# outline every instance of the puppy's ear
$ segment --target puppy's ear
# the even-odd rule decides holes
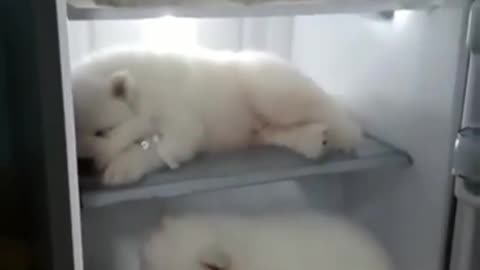
[[[111,94],[114,98],[123,99],[127,99],[129,95],[129,92],[133,86],[133,80],[131,76],[128,71],[124,70],[120,70],[122,71],[117,71],[112,74],[111,77]]]
[[[110,90],[111,96],[115,98],[125,102],[132,107],[135,107],[137,99],[137,94],[135,88],[135,83],[133,78],[129,72],[125,70],[115,71],[111,76],[110,84]]]
[[[200,251],[199,257],[199,261],[202,266],[205,270],[228,270],[231,265],[231,259],[229,255],[222,249],[217,245],[213,244],[208,246]]]

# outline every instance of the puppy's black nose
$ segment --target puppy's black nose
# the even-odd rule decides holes
[[[97,171],[95,165],[93,158],[78,158],[77,160],[77,164],[79,176],[90,176],[95,175]]]

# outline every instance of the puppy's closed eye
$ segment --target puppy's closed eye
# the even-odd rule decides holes
[[[206,270],[225,270],[225,269],[219,266],[212,264],[206,263],[202,263],[202,267]]]
[[[201,265],[204,270],[227,270],[231,268],[231,257],[215,244],[214,244],[201,250],[200,253],[199,261]]]
[[[94,134],[95,137],[103,138],[107,136],[109,132],[112,132],[110,131],[114,128],[103,128],[105,129],[100,129],[95,131]]]

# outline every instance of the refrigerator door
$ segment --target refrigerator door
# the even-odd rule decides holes
[[[470,54],[467,82],[465,96],[465,100],[463,112],[462,127],[480,127],[480,77],[478,73],[480,72],[480,1],[476,0],[471,6],[469,22],[466,41],[466,44]]]
[[[5,95],[7,107],[2,107],[0,111],[7,110],[9,119],[11,166],[13,176],[21,196],[25,198],[25,213],[28,227],[19,239],[26,239],[31,243],[28,247],[1,253],[13,258],[18,257],[23,264],[33,263],[30,269],[67,270],[83,270],[80,214],[73,120],[73,106],[68,75],[69,71],[68,55],[66,39],[66,13],[65,0],[24,0],[20,1],[0,1],[1,45],[5,57],[4,70],[7,74],[4,78]],[[14,265],[2,267],[5,260],[1,259],[0,269],[18,269]],[[0,176],[0,188],[5,186],[6,179]],[[5,219],[5,211],[1,211],[0,222]],[[5,204],[5,198],[0,196],[0,200]],[[1,240],[6,239],[2,230]]]
[[[475,0],[471,7],[466,43],[469,53],[468,69],[463,110],[462,127],[457,136],[454,151],[452,172],[455,177],[455,184],[454,193],[456,200],[456,206],[449,270],[476,270],[480,269],[480,150],[480,0]]]

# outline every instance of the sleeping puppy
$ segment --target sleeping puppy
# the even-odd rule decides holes
[[[389,258],[381,246],[368,233],[358,226],[340,218],[334,217],[298,214],[290,215],[281,216],[259,217],[221,216],[188,216],[176,218],[165,219],[160,229],[154,233],[145,246],[142,270],[309,270],[313,269],[324,270],[391,270],[392,266]]]
[[[313,82],[284,61],[271,55],[255,52],[222,52],[204,51],[192,53],[172,53],[130,49],[110,49],[93,54],[72,71],[72,80],[78,149],[79,157],[93,157],[99,169],[105,170],[102,182],[107,185],[125,184],[136,180],[150,171],[168,165],[173,169],[191,159],[198,153],[224,151],[259,144],[283,146],[311,159],[319,158],[328,148],[349,150],[362,140],[362,132],[359,126],[341,106]],[[148,138],[157,138],[155,151],[145,151],[137,143]]]

